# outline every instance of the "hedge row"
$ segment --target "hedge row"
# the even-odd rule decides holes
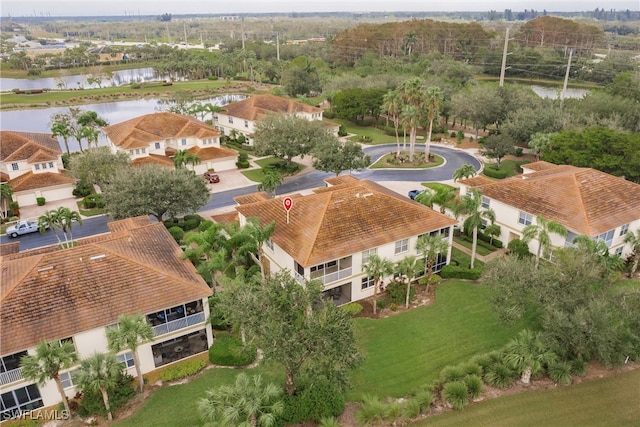
[[[192,360],[183,362],[170,367],[165,370],[161,373],[161,379],[164,381],[172,381],[184,378],[195,374],[202,370],[207,365],[206,361],[202,360]]]
[[[472,280],[477,280],[481,277],[482,269],[478,268],[471,269],[463,267],[451,265],[446,265],[441,269],[440,276],[443,278],[454,278]]]
[[[507,177],[507,171],[505,170],[496,169],[492,167],[486,166],[483,172],[486,176],[497,179],[503,179]]]

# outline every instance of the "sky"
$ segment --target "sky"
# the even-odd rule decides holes
[[[0,0],[0,15],[4,17],[9,16],[94,16],[155,15],[166,13],[175,15],[188,14],[210,14],[308,12],[335,12],[452,11],[482,11],[510,9],[515,12],[527,9],[554,11],[584,11],[598,8],[640,11],[640,0],[454,0],[440,1],[418,0],[346,0],[342,1],[328,0],[317,1],[295,0],[161,0]]]

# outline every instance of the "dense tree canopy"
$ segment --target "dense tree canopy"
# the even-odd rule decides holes
[[[87,150],[83,153],[74,155],[70,157],[69,168],[72,175],[80,181],[89,185],[97,185],[101,187],[109,183],[111,179],[118,169],[130,165],[130,160],[128,155],[124,152],[111,153],[108,147],[95,147]]]
[[[154,165],[146,165],[139,168],[120,168],[103,190],[103,196],[107,210],[115,220],[142,215],[152,215],[161,222],[166,215],[171,217],[196,211],[207,203],[209,199],[209,193],[205,180],[186,169],[175,169]]]
[[[371,116],[375,118],[379,116],[385,90],[380,88],[370,89],[364,89],[356,87],[354,88],[341,90],[332,97],[331,101],[332,107],[332,111],[339,117],[353,121],[364,120],[365,116]]]
[[[313,164],[314,168],[322,171],[335,173],[337,177],[343,171],[359,170],[367,167],[371,162],[370,157],[364,154],[363,150],[360,144],[352,141],[341,142],[336,138],[328,139],[316,145],[313,152],[314,159]]]

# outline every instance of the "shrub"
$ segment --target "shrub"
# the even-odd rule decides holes
[[[461,380],[467,375],[461,365],[457,365],[455,366],[447,366],[441,370],[439,378],[442,383],[447,383]]]
[[[582,359],[576,359],[571,362],[571,371],[574,375],[583,376],[586,374],[587,370],[587,363]]]
[[[39,206],[44,206],[45,204],[45,198],[43,197],[37,197],[36,199],[38,207]]]
[[[100,209],[104,208],[105,204],[102,198],[102,194],[90,194],[83,199],[82,203],[84,207],[84,208],[89,209],[99,208]]]
[[[454,409],[462,409],[466,404],[468,400],[468,393],[467,384],[463,381],[454,381],[445,384],[443,388],[442,395],[443,399],[452,405]]]
[[[486,176],[497,179],[503,179],[507,177],[507,172],[508,171],[504,170],[497,169],[491,166],[486,166],[483,172]]]
[[[249,168],[250,164],[248,159],[248,155],[246,151],[243,150],[239,152],[238,159],[235,165],[239,168]]]
[[[479,366],[481,370],[482,375],[493,362],[491,356],[487,353],[484,354],[482,354],[474,356],[470,361],[470,363]]]
[[[319,423],[319,427],[340,427],[338,420],[332,417],[326,417],[321,419]]]
[[[230,334],[222,333],[217,334],[213,344],[209,349],[209,360],[214,364],[225,366],[243,366],[248,365],[256,359],[257,353],[255,345],[247,345],[243,346],[241,339]]]
[[[135,394],[135,389],[132,384],[133,377],[129,375],[121,374],[117,381],[116,385],[112,390],[108,390],[110,408],[112,412],[117,409],[125,405]],[[78,414],[82,417],[87,417],[95,415],[106,417],[107,413],[104,404],[100,391],[94,392],[85,391],[78,406]]]
[[[347,136],[348,133],[345,128],[344,125],[340,125],[338,131],[338,136],[342,136],[341,137]]]
[[[466,375],[482,375],[483,371],[483,367],[478,364],[479,363],[474,363],[470,361],[461,365],[460,366]]]
[[[394,280],[387,285],[387,290],[390,304],[404,305],[406,298],[406,283],[402,282],[403,281]],[[410,295],[409,300],[412,301],[415,297],[415,289],[412,285],[410,288]]]
[[[419,404],[421,412],[428,412],[430,407],[433,402],[433,394],[428,388],[424,387],[417,390],[413,398],[413,400],[417,401]]]
[[[224,317],[221,307],[219,293],[214,293],[213,295],[209,296],[208,300],[210,312],[210,322],[213,329],[223,331],[228,330],[230,325]],[[204,277],[208,284],[212,286],[210,278]]]
[[[370,395],[365,395],[363,398],[363,403],[361,409],[355,414],[359,425],[370,425],[384,420],[387,418],[388,410],[388,406],[377,397]]]
[[[240,161],[236,162],[236,167],[240,169],[245,169],[250,167],[250,162],[248,161]]]
[[[184,222],[189,221],[193,221],[197,223],[196,227],[204,220],[200,215],[196,214],[188,214],[183,217]]]
[[[505,388],[509,386],[513,381],[515,374],[513,370],[503,363],[497,363],[488,368],[488,369],[484,376],[484,381],[488,384],[495,387],[501,388]]]
[[[191,360],[179,363],[168,368],[163,371],[160,376],[163,381],[173,381],[181,379],[195,374],[202,370],[208,364],[203,360]]]
[[[341,306],[340,308],[352,317],[357,315],[358,314],[363,310],[363,306],[360,304],[355,302],[351,302],[351,303]]]
[[[520,157],[523,155],[523,148],[521,147],[516,147],[514,152],[515,156]]]
[[[415,398],[411,398],[404,402],[403,413],[403,417],[409,419],[414,418],[421,414],[421,409],[419,401]]]
[[[482,394],[483,382],[480,376],[475,374],[467,376],[464,380],[467,386],[468,394],[471,399],[476,399]]]
[[[196,229],[199,225],[201,221],[201,219],[196,219],[192,218],[190,219],[185,219],[182,224],[181,228],[185,231],[190,231]]]
[[[516,256],[521,259],[523,259],[532,256],[529,250],[528,244],[520,239],[514,239],[507,244],[508,253]]]
[[[283,411],[282,420],[287,425],[294,424],[298,424],[304,421],[319,421],[326,418],[339,416],[343,412],[345,405],[345,399],[344,395],[335,384],[323,377],[318,377],[311,381],[302,381],[296,391],[296,395],[285,397],[285,410]]]
[[[443,267],[440,273],[442,278],[455,278],[471,280],[477,280],[481,277],[482,269],[477,267],[473,269],[451,265],[448,265]]]
[[[183,229],[178,226],[173,226],[169,228],[168,229],[169,233],[170,233],[176,242],[179,243],[181,242],[183,238],[185,233]]]
[[[570,384],[572,380],[571,371],[571,365],[567,362],[562,361],[558,361],[550,364],[548,368],[548,373],[550,378],[555,382],[559,384]]]

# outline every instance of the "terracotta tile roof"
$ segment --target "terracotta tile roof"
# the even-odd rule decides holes
[[[167,112],[160,112],[142,116],[123,122],[108,126],[103,129],[104,132],[113,144],[123,149],[128,149],[146,147],[151,143],[173,138],[177,138],[196,137],[200,139],[220,137],[220,133],[214,128],[191,117],[176,114]]]
[[[460,183],[465,185],[469,187],[476,187],[491,184],[497,181],[494,180],[489,178],[482,175],[477,175],[477,176],[457,181]]]
[[[156,154],[150,154],[147,156],[135,158],[131,163],[133,166],[137,167],[148,164],[157,164],[163,166],[171,167],[175,167],[173,160],[169,157]]]
[[[558,165],[549,162],[543,161],[538,161],[530,163],[526,164],[524,164],[520,167],[525,168],[534,171],[538,171],[556,168]]]
[[[19,253],[20,245],[19,241],[14,241],[16,242],[11,242],[3,244],[0,245],[0,255],[6,255],[15,253]]]
[[[566,165],[559,165],[554,168],[550,168],[482,185],[476,185],[486,196],[533,215],[540,215],[549,220],[556,221],[574,232],[593,237],[630,222],[640,219],[640,185],[591,168],[582,168]]]
[[[239,216],[237,211],[231,211],[233,212],[219,213],[221,214],[212,215],[210,218],[215,222],[225,224],[230,224],[239,222]]]
[[[263,224],[275,221],[276,225],[272,240],[304,267],[315,265],[321,262],[340,258],[367,249],[453,225],[456,221],[370,181],[365,180],[342,186],[337,186],[319,193],[295,198],[290,214],[290,223],[286,224],[286,215],[280,198],[265,200],[235,207],[245,217],[258,217]]]
[[[10,131],[0,131],[0,161],[6,162],[23,161],[28,159],[38,152],[44,152],[56,159],[62,152],[58,140],[53,137],[49,134],[28,132]]]
[[[209,160],[213,160],[238,156],[238,152],[234,150],[224,147],[206,147],[204,148],[196,146],[189,149],[188,151],[196,155],[203,161]]]
[[[267,193],[263,191],[264,192],[253,193],[245,195],[238,196],[233,199],[235,202],[241,205],[253,203],[262,201],[269,200],[269,197]]]
[[[2,257],[0,292],[0,325],[1,331],[0,354],[8,354],[34,345],[42,339],[50,340],[71,336],[80,332],[115,323],[120,314],[148,313],[208,296],[212,292],[189,261],[181,259],[181,251],[162,223],[153,223],[146,217],[109,224],[113,232],[78,241],[79,245],[71,249],[59,250],[55,245],[33,251],[27,251]]]
[[[28,163],[36,163],[52,161],[56,161],[58,158],[58,156],[53,154],[49,152],[46,152],[42,150],[37,150],[32,156],[27,159]]]
[[[340,176],[329,177],[324,180],[329,186],[333,186],[341,184],[353,184],[359,182],[359,180],[351,175],[338,175]]]
[[[0,182],[8,182],[10,178],[8,174],[4,172],[0,172]]]
[[[38,173],[28,172],[13,179],[9,182],[14,192],[24,191],[63,185],[71,185],[75,184],[76,180],[72,178],[64,171],[59,173],[45,172]]]
[[[322,109],[292,100],[265,93],[264,95],[256,95],[244,100],[233,102],[223,107],[226,111],[227,115],[253,121],[262,119],[268,114],[275,113],[288,114],[292,114],[300,112],[309,113],[319,113],[323,111]]]

